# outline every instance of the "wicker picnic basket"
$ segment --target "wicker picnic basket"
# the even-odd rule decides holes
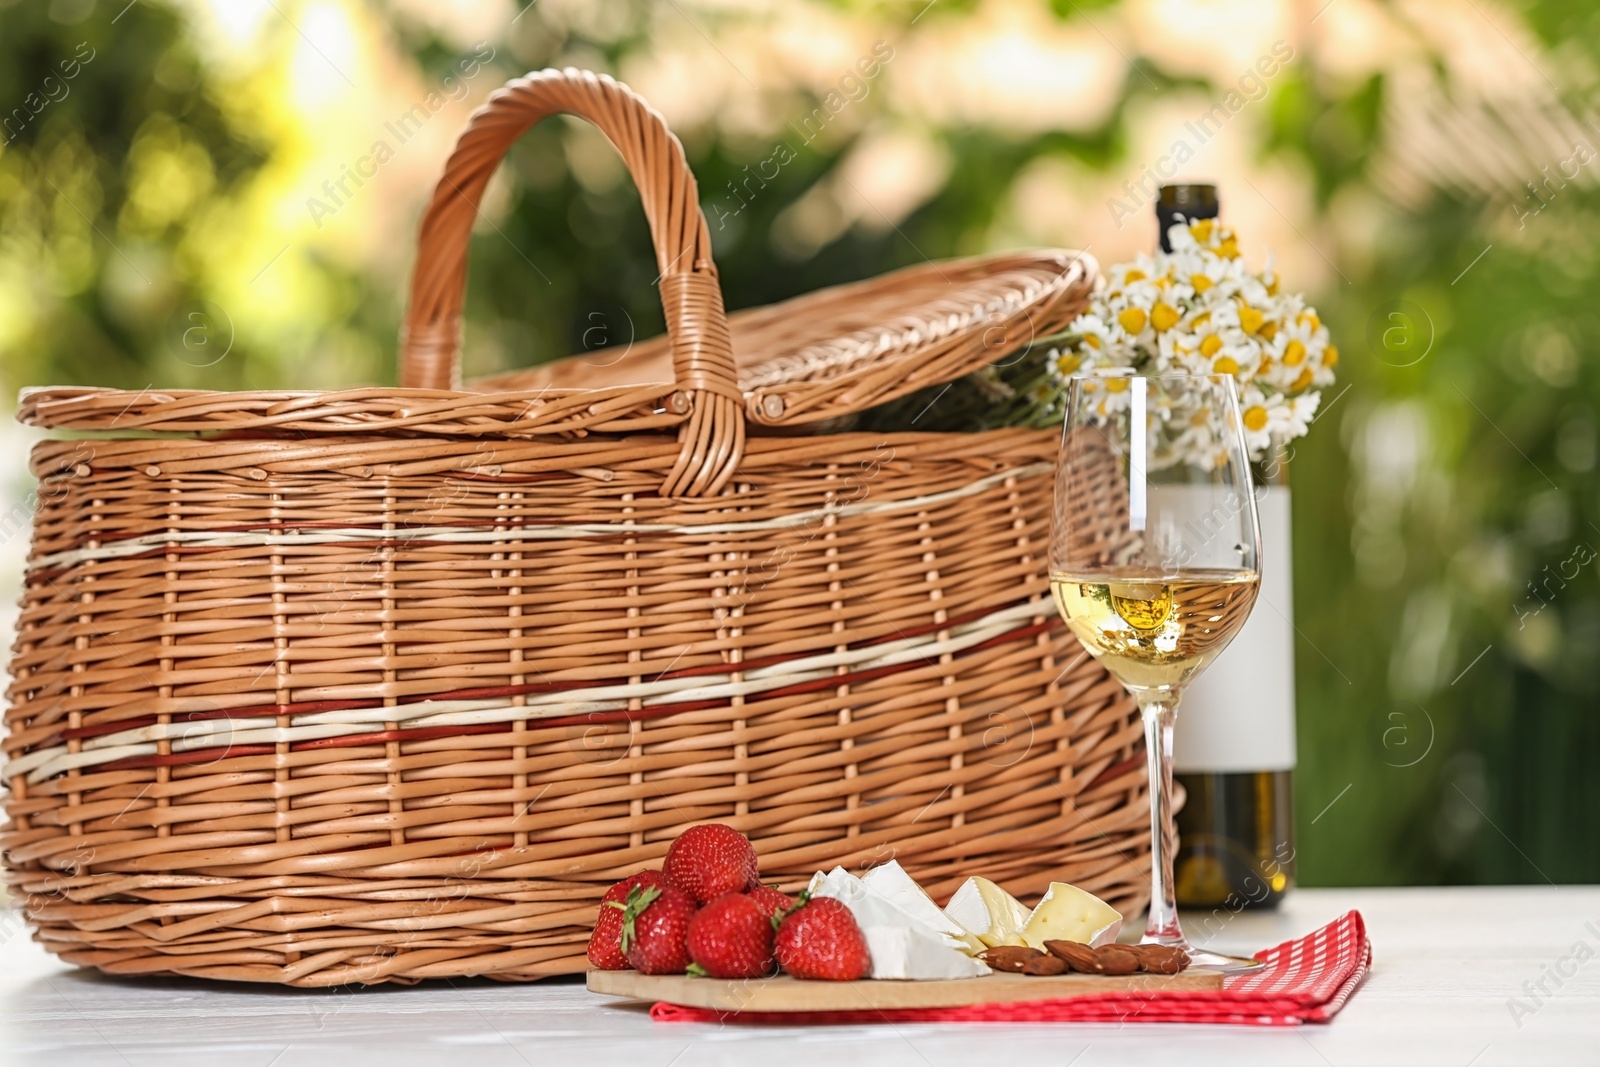
[[[462,134],[424,219],[401,355],[401,388],[249,393],[51,388],[25,392],[19,417],[59,432],[31,454],[40,485],[6,720],[6,878],[45,947],[68,961],[119,974],[173,973],[314,987],[479,975],[519,981],[580,970],[599,895],[614,880],[659,860],[685,825],[724,820],[755,840],[767,879],[794,890],[818,867],[899,860],[939,896],[969,872],[987,874],[1026,896],[1067,878],[1132,911],[1147,896],[1148,812],[1136,710],[1056,620],[1045,578],[1055,440],[1046,432],[826,434],[816,424],[962,375],[1071,320],[1096,280],[1092,260],[1057,250],[934,263],[727,317],[683,148],[652,109],[610,78],[569,70],[527,75],[494,94]],[[557,111],[588,118],[615,142],[639,188],[653,234],[669,334],[604,369],[581,360],[460,388],[456,370],[469,235],[481,192],[512,141]]]

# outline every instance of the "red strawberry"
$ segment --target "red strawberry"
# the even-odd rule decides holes
[[[687,929],[696,909],[696,902],[687,894],[669,885],[661,887],[634,887],[629,891],[620,945],[629,964],[643,974],[682,974],[691,962],[686,945]]]
[[[775,926],[782,915],[794,906],[794,899],[773,886],[759,885],[744,894],[759,905]]]
[[[797,978],[832,980],[855,980],[867,977],[871,969],[871,960],[864,936],[847,906],[836,898],[819,897],[805,900],[782,920],[775,941],[775,957],[784,971]]]
[[[588,947],[588,959],[597,968],[609,970],[625,970],[630,967],[620,947],[620,938],[624,921],[625,902],[629,892],[636,885],[646,888],[659,887],[666,885],[662,872],[647,869],[613,885],[604,895]]]
[[[686,892],[702,905],[726,893],[742,892],[757,885],[759,880],[756,854],[749,840],[742,834],[725,824],[698,824],[685,830],[669,847],[663,865],[663,872],[668,883]]]
[[[730,893],[716,898],[696,912],[688,926],[687,949],[698,969],[715,978],[753,978],[767,976],[774,967],[773,947],[774,930],[770,917],[761,903],[744,894]]]

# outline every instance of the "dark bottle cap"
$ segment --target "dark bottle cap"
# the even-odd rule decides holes
[[[1216,185],[1210,184],[1172,184],[1161,186],[1156,206],[1158,222],[1160,249],[1165,252],[1172,252],[1168,239],[1168,229],[1180,220],[1193,222],[1201,219],[1216,218],[1219,214],[1219,205]]]

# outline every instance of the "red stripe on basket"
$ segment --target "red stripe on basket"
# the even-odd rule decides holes
[[[118,562],[159,559],[169,555],[182,557],[199,556],[259,547],[250,545],[206,545],[180,544],[153,546],[147,550],[118,557]],[[320,549],[337,548],[366,549],[400,549],[410,547],[460,547],[456,542],[423,538],[387,538],[383,539],[340,541],[323,541],[307,546]],[[84,564],[65,564],[58,567],[28,571],[29,577],[37,576],[53,582],[73,567]],[[613,541],[622,542],[637,536],[623,532],[615,535],[609,534],[574,535],[573,540],[605,542]],[[275,551],[296,547],[291,543],[271,547]],[[88,565],[104,561],[87,561]],[[528,542],[530,548],[538,542]]]
[[[382,525],[361,525],[308,522],[268,522],[211,526],[200,532],[218,533],[283,532],[293,530],[317,530],[340,529],[382,530]],[[440,471],[448,480],[485,482],[491,484],[526,484],[570,478],[569,472],[544,472],[521,475],[490,475]],[[393,548],[407,546],[451,546],[454,542],[421,538],[412,539],[387,538],[374,540],[365,539],[316,543],[318,548]],[[120,558],[124,560],[138,560],[173,555],[202,555],[252,546],[160,545],[151,545],[148,550]],[[91,542],[103,547],[146,536],[155,536],[162,531],[139,532],[125,529],[93,530],[78,543],[60,551],[78,551]],[[540,521],[527,515],[520,515],[516,527],[490,520],[464,519],[452,522],[451,526],[503,529],[510,535],[518,529],[537,529],[568,525],[561,521]],[[638,534],[620,526],[615,532],[574,534],[570,539],[604,543],[629,540]],[[726,532],[699,533],[693,526],[679,526],[672,535],[726,537]],[[51,581],[77,564],[30,572]],[[634,494],[638,498],[658,499],[658,492],[642,490]],[[400,525],[401,530],[429,528],[421,525]]]
[[[369,700],[329,700],[280,705],[260,705],[244,708],[213,709],[202,711],[171,713],[168,722],[179,724],[234,719],[274,718],[314,712],[364,709],[383,706],[382,699]],[[148,715],[60,731],[55,737],[65,741],[88,739],[158,724],[161,720],[161,715]]]
[[[259,547],[248,545],[153,545],[147,550],[118,557],[119,562],[159,559],[170,555],[182,557],[199,556]],[[399,549],[410,547],[460,547],[456,542],[423,538],[386,538],[345,541],[321,541],[308,548]],[[64,564],[56,567],[29,569],[26,580],[42,579],[52,584],[75,567],[103,561],[88,561],[78,564]],[[622,530],[615,534],[574,534],[570,539],[599,543],[624,542],[639,535]],[[130,535],[123,538],[109,538],[100,542],[102,547],[141,535]],[[292,543],[272,546],[274,551],[294,547]],[[540,542],[527,542],[530,547],[537,547]],[[636,499],[644,494],[635,492]]]
[[[288,745],[291,752],[359,746],[390,742],[419,741],[507,732],[513,724],[509,721],[500,723],[405,728],[293,742]],[[729,706],[729,701],[721,698],[641,707],[636,710],[621,710],[528,720],[530,727],[540,730],[650,720],[683,713]],[[270,754],[277,752],[277,744],[246,744],[176,753],[135,756],[96,765],[98,772],[161,766],[208,765],[229,757]],[[795,695],[858,684],[899,673],[927,663],[937,662],[942,654],[933,654],[903,663],[842,674],[759,692],[760,700]],[[956,654],[959,658],[1009,642],[1027,639],[1047,630],[1054,623],[1049,620],[1004,633]],[[124,721],[118,729],[131,728]]]
[[[459,542],[425,537],[406,538],[366,538],[316,542],[307,547],[325,548],[355,548],[460,547]],[[260,546],[242,545],[152,544],[147,550],[118,557],[121,561],[154,559],[169,555],[199,556]],[[206,528],[207,533],[236,533],[328,529],[379,529],[383,527],[336,524],[293,523],[277,525],[255,524]],[[516,542],[515,534],[518,529],[535,529],[571,525],[563,522],[520,521],[516,526],[482,520],[463,520],[449,525],[505,530],[508,542]],[[572,533],[569,540],[599,543],[625,542],[640,535],[620,526],[616,531]],[[92,539],[100,548],[156,534],[130,531],[100,531]],[[693,526],[684,526],[660,536],[728,538],[726,531],[699,532]],[[35,571],[39,576],[55,579],[79,563]],[[400,525],[399,530],[423,530],[429,527]],[[271,547],[294,548],[291,541]],[[61,551],[80,551],[84,546],[78,545]]]
[[[202,531],[186,530],[182,532],[231,533],[272,532],[282,533],[293,530],[382,530],[386,528],[382,523],[364,524],[282,520],[274,522],[239,523],[208,526]],[[440,472],[447,481],[521,485],[560,480],[571,476],[566,472],[548,472],[492,475],[461,472]],[[518,522],[513,526],[503,521],[461,518],[446,524],[452,527],[495,529],[504,528],[508,534],[519,528],[539,529],[573,524],[562,520],[542,521],[535,516],[526,514],[517,516]],[[71,551],[83,548],[91,541],[102,547],[146,536],[156,536],[165,531],[144,531],[110,528],[91,532],[81,539],[83,543],[59,551]],[[191,550],[210,551],[248,546],[179,546],[151,545],[151,554]],[[624,539],[638,535],[620,526],[616,532],[576,534],[573,539]],[[381,545],[400,543],[399,539],[359,540],[348,542],[321,542],[320,545]],[[396,528],[400,530],[424,530],[435,524],[401,523]],[[679,525],[677,535],[696,535],[696,527]],[[420,544],[452,543],[422,540],[411,540],[403,543]],[[727,536],[721,531],[712,531],[715,536]],[[138,554],[124,559],[142,558],[143,554]],[[826,515],[825,507],[819,513]]]
[[[383,706],[383,699],[326,700],[171,713],[170,723],[200,722],[227,719],[273,718],[325,711],[370,709]],[[493,699],[595,688],[616,683],[610,680],[595,679],[467,688],[399,697],[398,704],[406,705],[438,700]],[[62,730],[35,744],[34,749],[62,741],[83,740],[158,724],[161,716],[154,714]],[[854,651],[937,632],[981,619],[990,613],[981,609],[940,622],[906,629],[844,646]],[[655,680],[685,678],[752,670],[782,664],[793,657],[769,656],[734,663],[720,663],[684,668],[659,674]],[[1031,636],[1064,625],[1052,614],[1045,622],[1003,634],[972,647],[971,652],[1005,642]]]
[[[293,752],[359,747],[390,742],[418,741],[509,732],[514,723],[509,722],[386,730],[289,743],[288,751]],[[225,758],[276,753],[276,744],[251,744],[195,750],[183,753],[129,757],[97,766],[96,770],[104,771],[194,764],[207,765]],[[532,721],[538,729],[555,729],[580,725],[589,726],[656,719],[683,712],[726,706],[728,701],[709,700],[628,711],[597,712]]]
[[[93,766],[90,770],[96,773],[141,768],[172,766],[208,765],[225,759],[257,755],[270,755],[276,752],[276,744],[254,744],[195,750],[188,752],[131,757]]]
[[[423,727],[411,729],[394,729],[364,734],[325,738],[291,743],[290,751],[310,751],[407,740],[416,741],[434,740],[449,737],[478,735],[507,732],[512,724],[508,723],[491,723],[453,726]]]
[[[1087,784],[1084,788],[1087,791],[1127,775],[1145,766],[1146,762],[1145,756],[1141,754],[1108,767]]]

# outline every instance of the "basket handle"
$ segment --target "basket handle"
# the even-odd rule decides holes
[[[512,144],[523,132],[550,115],[566,111],[592,122],[615,144],[638,188],[653,238],[677,392],[667,402],[672,411],[689,414],[679,431],[680,452],[662,487],[664,496],[715,495],[731,477],[744,451],[744,397],[738,386],[729,330],[705,219],[699,207],[697,184],[680,143],[660,115],[628,88],[605,75],[571,69],[533,72],[506,84],[472,115],[447,163],[422,222],[408,308],[400,341],[400,382],[406,388],[446,389],[459,388],[459,352],[469,236],[485,186]]]

